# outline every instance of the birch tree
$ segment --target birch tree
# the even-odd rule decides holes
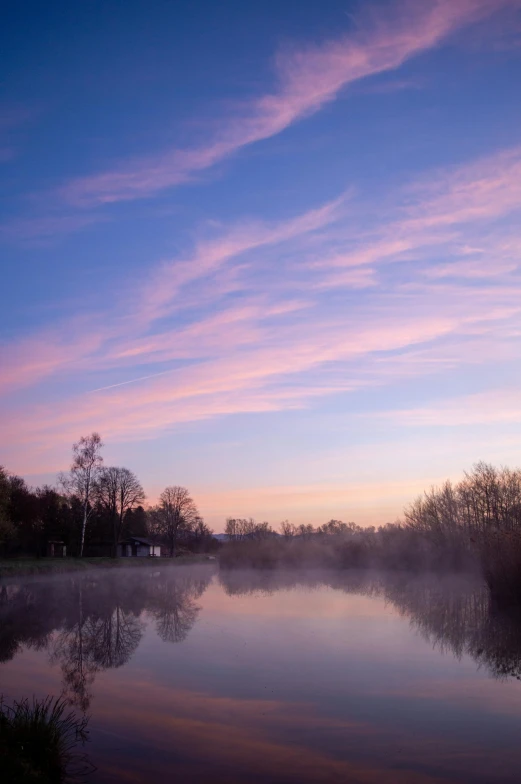
[[[94,498],[96,483],[103,461],[101,454],[102,442],[101,437],[97,432],[93,432],[90,436],[82,437],[77,443],[73,444],[73,460],[69,474],[61,474],[60,479],[61,483],[69,494],[79,498],[82,505],[82,524],[79,556],[82,557],[83,553],[86,529],[88,520],[92,512],[92,503]]]

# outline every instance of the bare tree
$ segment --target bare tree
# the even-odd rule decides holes
[[[73,444],[73,460],[69,474],[60,474],[60,481],[68,494],[77,496],[81,500],[83,512],[81,538],[79,556],[83,556],[85,533],[88,519],[92,511],[92,503],[94,495],[95,485],[103,460],[100,452],[103,445],[101,437],[96,431],[89,436],[80,438],[79,442]]]
[[[179,533],[181,529],[191,530],[199,518],[197,507],[186,488],[178,486],[169,486],[162,493],[160,497],[160,504],[154,517],[155,526],[166,541],[169,548],[170,557],[174,557]]]
[[[283,520],[280,525],[281,534],[287,539],[295,537],[297,532],[296,526],[287,520]]]
[[[230,541],[241,541],[246,540],[261,539],[273,536],[274,532],[271,528],[268,522],[258,523],[252,518],[227,518],[225,528],[225,532]]]
[[[113,541],[112,552],[114,558],[117,554],[117,546],[122,533],[124,518],[127,511],[136,507],[143,503],[145,498],[145,493],[135,474],[127,468],[113,467],[101,468],[95,486],[95,497],[99,504],[107,513],[111,520]]]
[[[191,539],[196,550],[204,549],[205,545],[212,541],[213,537],[213,531],[206,525],[201,517],[199,517],[194,521],[194,525],[191,532]]]

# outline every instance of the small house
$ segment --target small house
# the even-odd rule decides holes
[[[148,538],[130,536],[130,537],[122,541],[118,545],[118,557],[160,557],[161,553],[161,546],[153,543]]]
[[[47,543],[47,549],[46,551],[47,557],[66,557],[66,546],[64,542],[59,540],[49,540]]]

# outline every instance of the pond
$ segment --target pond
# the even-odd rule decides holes
[[[495,610],[481,584],[470,577],[419,577],[406,574],[226,572],[211,564],[197,567],[173,566],[15,581],[0,585],[0,693],[9,698],[64,693],[79,712],[90,715],[88,755],[97,769],[88,780],[96,784],[167,782],[360,782],[364,784],[425,784],[445,782],[518,782],[521,765],[521,619]]]

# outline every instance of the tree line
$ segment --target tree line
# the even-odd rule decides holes
[[[145,493],[137,476],[129,468],[105,465],[102,454],[103,442],[98,432],[81,438],[72,448],[72,460],[70,470],[59,475],[57,485],[30,488],[23,478],[11,474],[0,465],[0,554],[4,556],[28,555],[45,556],[49,541],[59,541],[65,544],[69,555],[117,555],[119,543],[129,536],[145,537],[162,546],[163,552],[173,558],[179,551],[187,550],[200,552],[213,549],[218,545],[211,530],[200,515],[195,502],[186,488],[179,486],[169,486],[162,492],[156,505],[145,508]]]
[[[493,596],[500,600],[521,602],[521,470],[495,467],[480,461],[457,484],[447,481],[440,487],[434,487],[417,498],[405,509],[401,520],[378,527],[361,527],[355,524],[332,520],[322,526],[302,525],[296,526],[285,520],[276,532],[268,523],[257,523],[252,519],[229,519],[225,527],[229,544],[221,553],[221,565],[226,566],[317,566],[386,568],[412,570],[481,570]]]
[[[457,483],[447,482],[422,494],[406,508],[401,520],[378,527],[364,527],[334,519],[321,525],[281,523],[277,532],[268,522],[257,522],[251,518],[229,518],[226,522],[226,543],[221,553],[222,566],[297,566],[368,567],[421,570],[438,569],[450,570],[461,569],[481,570],[494,596],[510,596],[521,602],[521,470],[495,467],[481,461]],[[56,487],[29,488],[23,479],[0,469],[0,553],[6,555],[28,554],[43,555],[48,541],[54,539],[65,542],[70,555],[98,554],[97,545],[109,546],[112,554],[116,556],[118,543],[129,535],[144,536],[161,545],[165,554],[173,557],[181,550],[206,551],[220,546],[201,516],[188,490],[179,486],[166,487],[155,506],[144,508],[145,494],[137,476],[128,468],[103,465],[101,438],[96,432],[74,443],[70,471],[60,476]]]

